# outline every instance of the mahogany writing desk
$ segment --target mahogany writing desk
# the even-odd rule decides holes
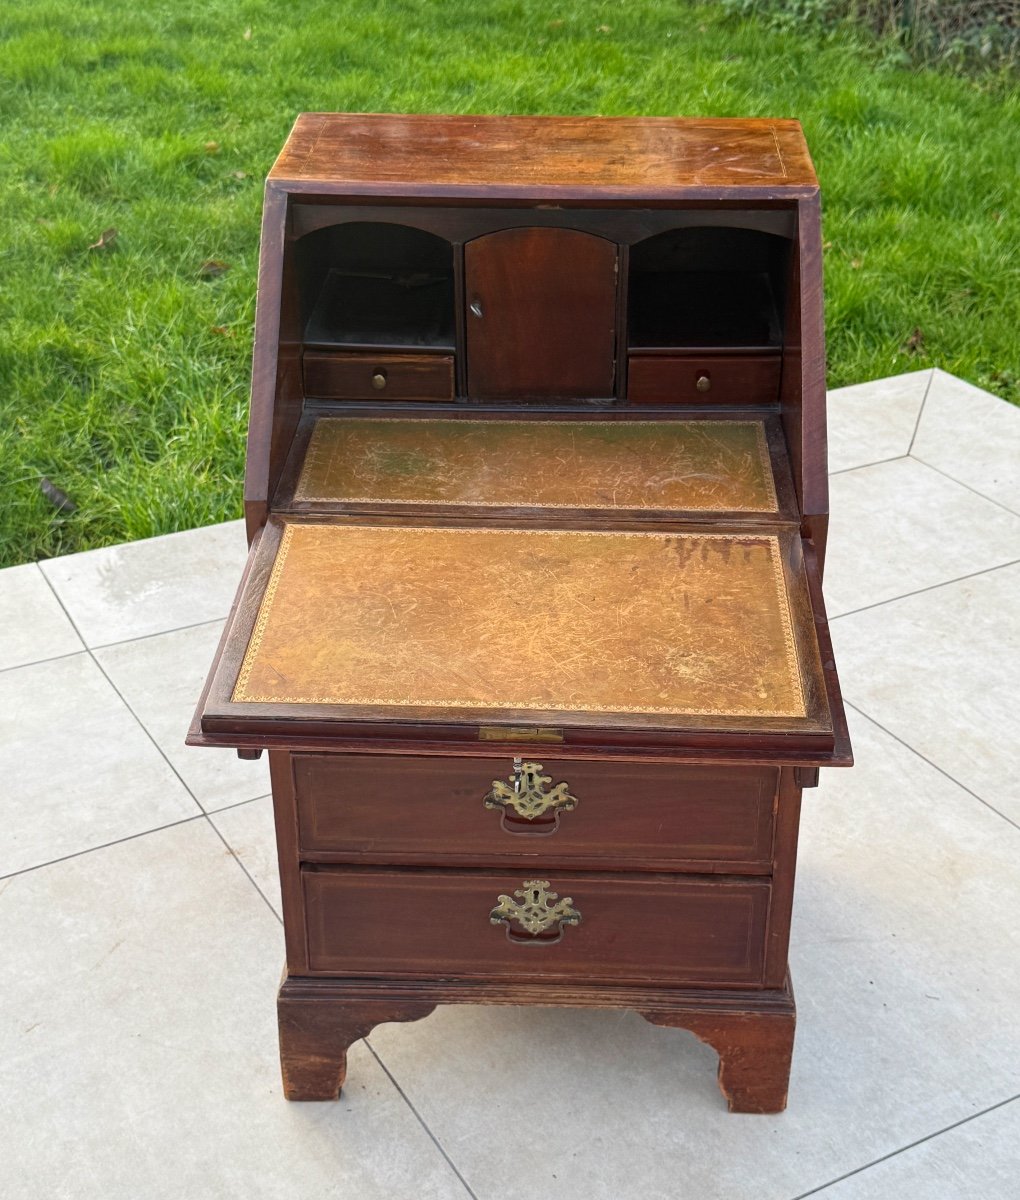
[[[459,117],[310,114],[300,117],[267,183],[245,492],[250,559],[188,740],[270,756],[288,956],[278,1002],[285,1094],[294,1100],[336,1097],[350,1044],[380,1022],[420,1018],[446,1002],[631,1007],[652,1021],[691,1030],[719,1051],[721,1087],[733,1110],[771,1112],[785,1107],[795,1016],[787,965],[800,795],[823,767],[852,761],[820,592],[827,515],[818,189],[798,124],[788,121]]]

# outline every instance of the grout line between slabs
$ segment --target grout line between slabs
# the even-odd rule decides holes
[[[969,491],[987,502],[995,505],[1013,516],[1020,516],[1020,512],[983,493],[920,456],[910,455],[916,461]]]
[[[204,814],[198,813],[157,827],[144,830],[94,846],[90,846],[78,851],[0,875],[0,880],[5,880],[55,865],[104,849],[185,824],[200,820]]]
[[[805,1200],[809,1197],[814,1196],[841,1182],[908,1151],[1005,1106],[1020,1100],[1020,1093],[998,1102],[979,1112],[970,1115],[941,1129],[937,1130],[906,1145],[808,1191],[799,1194],[792,1200]]]
[[[846,617],[887,605],[896,603],[901,600],[945,587],[999,570],[1015,566],[1020,563],[1020,559],[1014,559],[958,577],[911,591],[894,597],[829,617],[830,623],[834,622]]]
[[[963,790],[1013,827],[1020,830],[1020,825],[1009,816],[995,807],[981,796],[884,725],[858,705],[844,696],[843,700],[846,707],[851,708],[897,742]]]
[[[398,1093],[403,1099],[425,1132],[463,1186],[468,1195],[474,1200],[478,1200],[477,1196],[468,1184],[464,1177],[438,1139],[410,1100],[371,1043],[368,1037],[364,1037],[365,1044],[376,1061]]]
[[[118,640],[111,643],[101,643],[88,648],[97,650],[105,649],[149,639],[187,630],[199,628],[206,625],[221,624],[227,619],[225,615],[167,629],[163,629],[152,632]]]
[[[88,653],[88,648],[83,645],[80,649],[60,654],[45,657],[20,663],[16,663],[0,668],[0,674],[24,668],[61,660],[79,655]]]
[[[236,802],[215,810],[212,814],[200,813],[158,826],[149,828],[67,854],[54,859],[41,862],[1,875],[0,880],[4,880],[61,863],[110,847],[149,836],[149,835],[199,820],[204,816],[208,817],[268,798],[270,794]]]
[[[282,919],[269,899],[265,894],[239,856],[212,819],[210,814],[205,814],[208,823],[229,853],[278,922],[282,925]]]
[[[893,456],[872,462],[857,464],[851,467],[842,468],[828,473],[830,478],[854,471],[901,460],[910,456],[907,454],[903,454]]]
[[[108,649],[170,634],[222,623],[227,618],[223,617],[214,618],[124,639],[110,643],[102,643],[91,647],[85,644],[80,631],[74,623],[48,578],[42,573],[47,585],[54,594],[63,612],[68,619],[82,643],[81,647],[73,651],[0,667],[0,673],[59,660],[83,653],[90,653],[94,650]]]
[[[934,378],[934,367],[930,371],[911,438],[910,443],[908,447],[907,456],[911,454],[912,450],[920,425],[928,396],[931,389]]]
[[[7,671],[18,671],[20,667],[36,667],[45,662],[57,662],[61,659],[73,659],[75,654],[91,654],[93,650],[109,650],[117,646],[129,646],[133,642],[143,642],[152,637],[163,637],[169,634],[180,634],[188,629],[202,629],[202,625],[221,625],[227,617],[213,617],[209,620],[197,620],[190,625],[174,625],[174,629],[161,629],[152,634],[140,634],[136,637],[126,637],[117,642],[102,642],[96,646],[86,646],[82,633],[74,623],[46,575],[42,574],[50,591],[54,594],[64,616],[71,622],[71,627],[77,635],[82,644],[77,650],[69,650],[64,654],[50,654],[41,659],[31,659],[27,662],[14,662],[9,666],[0,668],[0,675]]]

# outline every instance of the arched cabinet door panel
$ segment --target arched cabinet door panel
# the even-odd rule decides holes
[[[468,393],[474,400],[609,398],[614,395],[617,245],[601,237],[570,229],[527,227],[504,230],[469,241],[465,247],[465,284]]]

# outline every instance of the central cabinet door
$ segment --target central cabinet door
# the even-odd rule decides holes
[[[533,227],[502,230],[468,242],[465,247],[465,280],[468,393],[475,400],[611,398],[614,392],[617,247],[613,242],[577,230]]]

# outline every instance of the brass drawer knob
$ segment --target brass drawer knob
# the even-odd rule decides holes
[[[385,371],[380,369],[375,371],[372,376],[371,381],[372,387],[377,390],[381,390],[385,388],[387,383],[387,377]]]
[[[695,386],[697,391],[701,393],[705,393],[709,391],[711,387],[711,380],[708,374],[703,373],[697,376]]]
[[[484,806],[489,809],[504,810],[511,809],[522,819],[532,821],[550,812],[570,811],[577,807],[578,799],[569,793],[567,782],[558,783],[547,792],[546,787],[552,782],[551,776],[542,775],[543,767],[541,763],[523,761],[516,757],[513,761],[513,774],[507,777],[508,781],[494,780],[490,791],[483,800]]]
[[[511,925],[515,923],[534,939],[554,928],[559,935],[568,926],[578,926],[582,921],[581,913],[574,908],[571,896],[559,899],[558,893],[549,890],[550,881],[538,880],[522,881],[521,888],[515,890],[514,895],[518,901],[505,894],[498,895],[499,903],[490,911],[490,923],[506,925],[508,936],[520,938]],[[544,938],[549,941],[559,939]]]

